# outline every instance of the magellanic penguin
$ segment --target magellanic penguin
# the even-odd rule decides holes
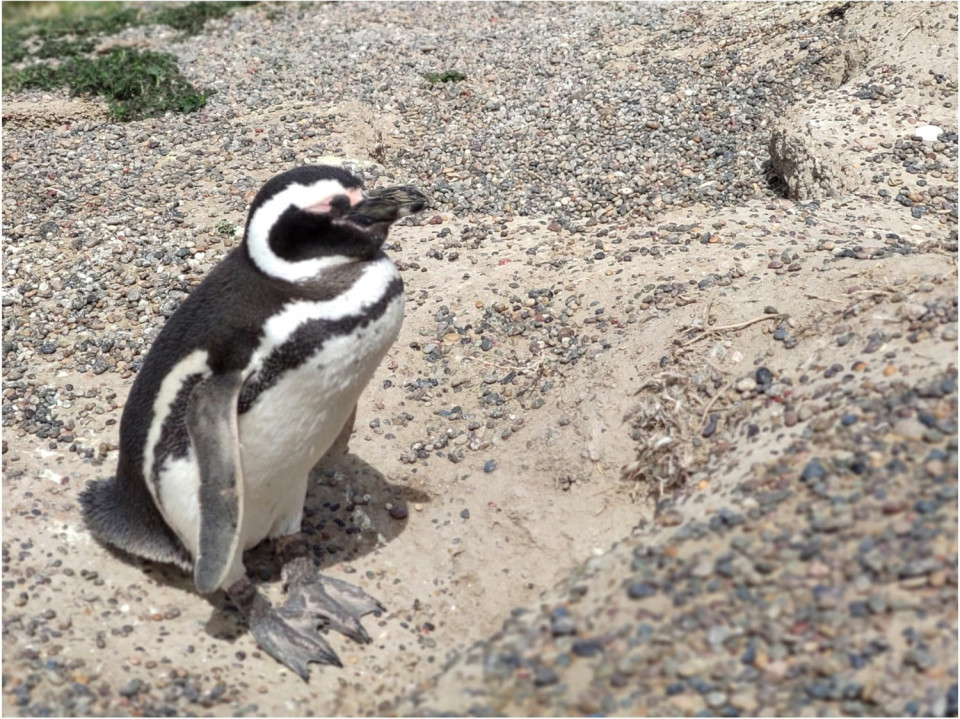
[[[329,626],[360,642],[370,641],[358,618],[383,606],[360,589],[318,573],[300,531],[309,471],[333,445],[343,448],[352,429],[358,398],[400,330],[404,306],[403,283],[392,261],[381,249],[393,221],[424,208],[427,198],[413,187],[364,190],[361,181],[343,168],[308,165],[280,174],[264,184],[252,203],[242,244],[215,267],[162,328],[134,382],[121,418],[118,468],[113,478],[89,483],[80,498],[85,520],[96,538],[150,560],[176,563],[191,573],[199,593],[224,590],[241,612],[258,644],[306,680],[309,662],[341,664],[317,627]],[[241,554],[266,538],[275,539],[284,564],[287,604],[274,608],[246,575]]]

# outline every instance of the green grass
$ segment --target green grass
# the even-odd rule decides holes
[[[52,48],[72,41],[86,40],[92,50],[93,38],[112,34],[139,23],[141,12],[138,8],[124,3],[90,3],[96,7],[86,9],[79,7],[86,3],[13,3],[5,2],[3,6],[4,15],[2,32],[3,40],[3,64],[19,62],[33,56],[50,58],[69,56],[55,53]],[[35,53],[30,53],[26,44],[32,37],[41,42],[40,49]],[[37,15],[41,8],[31,12],[32,6],[54,6],[42,9],[49,13],[60,6],[61,14]],[[8,7],[25,6],[21,11],[16,12]],[[50,43],[54,43],[51,49],[45,50]]]
[[[112,118],[125,121],[160,115],[169,110],[184,113],[202,108],[211,93],[194,88],[180,73],[174,57],[169,54],[118,47],[101,56],[89,57],[97,42],[128,27],[152,24],[167,25],[181,32],[179,39],[200,32],[207,20],[224,16],[239,6],[254,4],[250,2],[199,2],[184,4],[165,4],[150,12],[145,5],[120,2],[4,2],[3,7],[3,82],[6,89],[31,88],[47,90],[68,86],[73,95],[88,93],[102,96],[109,101]],[[12,64],[35,61],[18,70]],[[59,60],[53,63],[42,60]]]
[[[452,70],[447,70],[440,73],[424,73],[423,77],[432,83],[443,82],[458,82],[467,79],[466,75],[460,72]]]
[[[18,74],[17,82],[23,87],[47,90],[69,85],[72,95],[88,93],[102,96],[108,100],[112,119],[127,121],[160,115],[169,110],[182,113],[194,112],[204,106],[209,93],[197,90],[180,74],[174,57],[168,54],[118,47],[106,54],[92,59],[84,57],[72,58],[56,67],[43,63],[30,65]]]
[[[235,8],[253,4],[253,2],[241,2],[221,1],[215,2],[207,1],[205,2],[196,2],[185,5],[174,5],[164,6],[152,16],[151,22],[167,25],[182,32],[182,36],[194,35],[200,32],[207,20],[223,17],[231,12]]]
[[[215,229],[218,234],[230,237],[236,236],[237,228],[234,224],[227,220],[223,220],[218,223]]]

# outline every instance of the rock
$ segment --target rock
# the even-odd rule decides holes
[[[769,143],[770,158],[772,169],[787,185],[789,198],[803,201],[825,197],[835,194],[853,194],[860,184],[860,179],[839,153],[829,151],[822,141],[833,138],[836,128],[815,120],[806,121],[804,114],[794,118],[781,120],[772,133]]]
[[[912,136],[925,142],[935,142],[943,132],[942,128],[935,125],[924,125],[916,128]]]
[[[746,377],[736,382],[735,388],[737,392],[742,393],[753,391],[757,389],[757,383],[755,379],[751,377]]]

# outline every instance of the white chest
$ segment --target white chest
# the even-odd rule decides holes
[[[247,367],[239,408],[238,430],[244,489],[240,547],[249,548],[266,538],[299,530],[308,473],[334,442],[385,354],[398,335],[403,316],[404,299],[397,270],[388,258],[370,265],[352,286],[329,301],[291,301],[267,321],[262,338]],[[158,498],[162,513],[190,551],[196,553],[199,522],[197,491],[200,480],[192,446],[184,456],[168,457],[159,468]],[[176,410],[172,401],[185,376],[209,373],[206,352],[197,351],[169,374],[169,383],[155,400],[155,428]],[[152,435],[148,440],[148,457],[158,438]]]
[[[399,332],[403,314],[403,296],[399,295],[388,303],[381,315],[345,334],[317,337],[317,347],[296,366],[282,371],[271,386],[261,392],[249,410],[240,415],[239,426],[242,459],[246,487],[254,491],[258,485],[273,487],[286,476],[306,474],[333,443],[353,409],[361,393]]]

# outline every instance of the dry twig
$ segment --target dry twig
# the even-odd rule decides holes
[[[713,334],[717,334],[728,331],[733,331],[744,328],[762,321],[778,319],[781,315],[764,315],[738,324],[707,328],[691,328],[694,329],[699,329],[704,333],[682,344],[682,348],[693,344],[707,336]]]

